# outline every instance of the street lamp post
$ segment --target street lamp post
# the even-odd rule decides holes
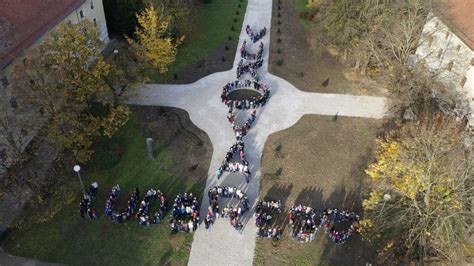
[[[391,195],[389,194],[384,194],[383,198],[384,202],[382,206],[381,212],[380,213],[377,219],[377,221],[379,221],[383,213],[385,205],[390,199],[391,201]]]
[[[83,190],[84,195],[86,195],[85,189],[83,184],[82,179],[80,175],[80,173],[81,167],[79,165],[75,165],[73,168],[73,170],[77,173],[81,186]]]

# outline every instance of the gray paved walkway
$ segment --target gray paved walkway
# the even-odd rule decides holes
[[[244,139],[246,148],[246,157],[250,164],[252,175],[251,183],[247,184],[241,175],[226,173],[218,181],[214,174],[224,157],[229,147],[236,141],[231,127],[227,120],[226,116],[228,109],[221,101],[220,96],[223,87],[227,82],[235,80],[236,67],[240,57],[240,52],[238,48],[232,70],[211,74],[192,84],[180,85],[167,85],[149,84],[134,91],[134,98],[129,100],[130,104],[174,107],[183,109],[188,112],[193,123],[203,130],[209,135],[214,151],[211,161],[205,191],[217,185],[226,185],[239,187],[248,195],[251,205],[255,206],[259,194],[260,174],[260,164],[264,143],[269,135],[292,126],[305,114],[333,115],[358,117],[381,118],[385,115],[385,110],[386,99],[381,97],[361,96],[334,94],[307,93],[299,90],[285,80],[268,73],[268,53],[272,6],[272,0],[249,0],[238,45],[239,49],[245,39],[251,52],[256,52],[258,48],[256,44],[251,43],[245,31],[245,26],[249,25],[256,30],[267,26],[267,35],[261,40],[265,43],[264,54],[264,65],[260,68],[259,73],[263,81],[271,87],[271,97],[265,107],[258,110],[257,119],[249,133]],[[252,265],[255,245],[256,229],[252,210],[247,213],[245,228],[241,234],[232,227],[227,219],[218,219],[214,226],[208,231],[202,227],[195,232],[189,261],[189,265]],[[205,215],[208,201],[207,192],[205,194],[200,215]]]

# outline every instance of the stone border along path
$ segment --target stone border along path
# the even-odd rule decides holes
[[[307,93],[299,90],[285,80],[268,73],[269,40],[272,10],[272,0],[249,0],[242,27],[238,46],[232,70],[212,74],[190,84],[174,85],[148,84],[133,91],[133,97],[127,101],[131,104],[174,107],[186,110],[194,124],[207,133],[214,147],[201,209],[201,217],[205,217],[209,201],[207,191],[212,187],[222,185],[238,187],[246,193],[253,210],[259,197],[260,165],[264,143],[269,135],[292,126],[305,114],[334,115],[355,117],[382,118],[386,112],[386,98],[380,97],[333,94]],[[215,171],[219,166],[228,149],[235,141],[233,130],[229,127],[226,115],[229,108],[221,102],[220,96],[224,85],[230,81],[234,81],[237,65],[240,60],[240,48],[245,39],[251,52],[256,51],[260,42],[264,42],[263,66],[258,70],[261,80],[270,87],[270,98],[264,107],[259,107],[257,118],[245,139],[246,160],[248,160],[252,176],[248,185],[240,174],[224,172],[219,181],[215,175]],[[240,234],[232,227],[227,219],[217,219],[214,225],[207,231],[203,226],[195,232],[188,265],[252,265],[253,261],[256,236],[255,218],[252,211],[248,211],[242,218],[244,229]],[[256,31],[266,26],[267,34],[255,44],[251,42],[245,30],[246,24]]]
[[[208,134],[213,146],[213,153],[201,207],[201,217],[205,217],[209,201],[207,191],[212,187],[222,185],[238,187],[246,193],[253,209],[258,201],[260,180],[260,162],[265,141],[270,134],[289,128],[305,114],[334,115],[354,117],[381,118],[386,114],[386,98],[381,97],[334,94],[310,93],[301,91],[285,80],[268,73],[268,62],[272,7],[272,0],[249,0],[232,69],[227,71],[212,74],[190,84],[180,85],[170,85],[148,84],[133,91],[127,103],[138,105],[176,107],[187,111],[193,123]],[[240,48],[246,39],[250,52],[257,51],[259,42],[264,42],[263,65],[258,71],[261,80],[270,87],[270,98],[264,107],[260,107],[254,125],[245,138],[245,146],[246,158],[249,162],[252,175],[250,183],[246,184],[245,179],[237,173],[224,172],[220,180],[216,178],[215,173],[230,146],[235,142],[235,135],[227,120],[228,107],[221,102],[220,96],[224,85],[236,79],[235,75],[240,57]],[[244,229],[240,234],[232,227],[227,219],[217,219],[214,225],[208,231],[202,226],[195,232],[188,265],[252,265],[253,261],[256,236],[255,218],[252,209],[243,216]],[[8,255],[0,247],[0,265],[54,265],[30,259]],[[266,35],[256,43],[252,43],[245,30],[246,25],[257,31],[264,27],[268,28]]]

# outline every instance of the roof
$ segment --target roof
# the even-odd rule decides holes
[[[474,0],[444,0],[444,8],[440,11],[441,15],[441,19],[447,24],[456,35],[460,38],[474,51]]]
[[[2,1],[0,4],[0,70],[5,67],[46,33],[54,27],[72,12],[83,4],[86,0],[19,0],[15,1]]]

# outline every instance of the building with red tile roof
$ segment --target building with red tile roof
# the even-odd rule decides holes
[[[415,55],[416,59],[421,62],[431,71],[437,74],[436,77],[450,88],[457,90],[465,95],[468,100],[471,110],[470,125],[474,128],[474,94],[474,0],[445,0],[439,7],[435,9],[428,19],[424,26],[419,46]]]
[[[447,0],[443,5],[441,9],[436,12],[439,18],[467,45],[474,51],[474,0]]]
[[[101,33],[101,39],[108,43],[108,36],[102,0],[2,0],[0,3],[0,89],[8,87],[9,83],[8,74],[16,59],[22,58],[27,50],[31,47],[41,42],[42,38],[50,31],[56,27],[60,22],[73,23],[77,23],[85,19],[93,21]]]

